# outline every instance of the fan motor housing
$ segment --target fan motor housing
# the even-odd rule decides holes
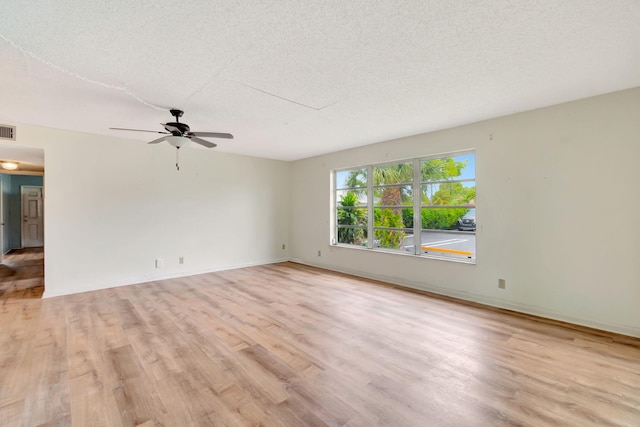
[[[168,126],[171,126],[180,130],[180,133],[179,133],[175,131],[171,131],[171,133],[175,136],[180,136],[190,131],[190,127],[187,124],[178,122],[170,122],[165,124]]]

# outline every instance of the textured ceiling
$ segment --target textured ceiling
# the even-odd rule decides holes
[[[45,1],[3,0],[0,16],[0,122],[25,123],[130,138],[132,145],[157,138],[152,134],[110,131],[109,126],[161,130],[159,123],[172,120],[166,109],[176,107],[186,110],[183,119],[194,130],[234,133],[234,141],[218,140],[216,150],[286,160],[292,160],[467,123],[628,88],[640,86],[640,0],[441,1],[431,0],[378,1],[364,0],[310,2],[298,1],[250,1],[238,2],[202,0],[171,1],[79,0],[53,0]]]

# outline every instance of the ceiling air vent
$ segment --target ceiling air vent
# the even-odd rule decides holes
[[[15,140],[16,138],[15,139],[16,128],[13,126],[4,125],[0,125],[0,139],[11,140]]]

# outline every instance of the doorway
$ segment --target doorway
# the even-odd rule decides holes
[[[43,246],[44,242],[42,231],[43,227],[35,228],[30,222],[30,216],[39,216],[41,220],[44,209],[42,196],[39,201],[29,200],[24,207],[22,187],[39,187],[39,192],[43,193],[43,176],[32,176],[1,173],[0,178],[2,185],[2,252],[6,255],[9,251],[31,247]],[[38,210],[40,211],[40,215],[36,215]]]
[[[3,256],[0,260],[0,299],[7,295],[13,298],[41,298],[44,288],[44,222],[43,218],[45,210],[44,201],[44,150],[37,148],[19,147],[15,145],[0,142],[0,252]]]

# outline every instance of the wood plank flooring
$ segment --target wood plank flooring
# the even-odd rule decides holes
[[[380,283],[290,263],[284,263],[155,282],[43,300],[29,297],[34,293],[10,284],[0,297],[0,426],[10,426],[436,426],[640,426],[640,340],[481,307],[386,286]]]
[[[0,301],[16,298],[18,299],[41,298],[44,290],[43,282],[44,272],[44,252],[42,247],[37,248],[32,248],[13,250],[3,256],[2,264],[0,264]]]

